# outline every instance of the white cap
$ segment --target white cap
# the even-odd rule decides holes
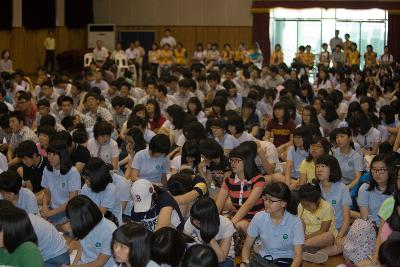
[[[152,183],[145,179],[139,179],[132,184],[131,193],[133,199],[134,209],[135,212],[145,212],[149,210],[150,210],[152,202],[152,196],[154,192],[154,188],[152,184]]]

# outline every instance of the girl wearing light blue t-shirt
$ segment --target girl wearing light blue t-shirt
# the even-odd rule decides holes
[[[167,135],[162,134],[158,134],[151,139],[148,149],[142,150],[135,154],[131,166],[131,170],[127,177],[129,179],[134,181],[140,178],[142,178],[159,185],[167,185],[167,174],[169,170],[169,160],[167,156],[170,150],[170,141]]]
[[[354,148],[354,144],[352,140],[352,133],[349,127],[342,127],[335,130],[335,139],[337,146],[334,155],[337,159],[339,163],[342,174],[342,182],[348,186],[350,190],[358,183],[359,179],[364,168],[364,160],[362,156]]]
[[[112,234],[117,227],[114,223],[104,217],[98,206],[89,198],[83,195],[79,195],[71,199],[66,206],[66,215],[70,222],[73,236],[79,240],[82,252],[80,259],[79,257],[75,258],[73,265],[91,264],[91,266],[98,266],[113,267],[115,263],[112,257],[111,246]]]
[[[268,184],[263,192],[262,198],[264,199],[265,210],[257,213],[252,220],[247,231],[247,236],[241,254],[242,260],[241,267],[247,266],[250,260],[250,254],[251,248],[257,237],[261,239],[262,244],[262,248],[257,255],[260,259],[269,263],[273,263],[282,267],[290,266],[294,267],[301,266],[302,262],[302,249],[304,242],[304,232],[302,222],[295,214],[295,207],[291,207],[291,194],[289,188],[286,184],[279,182]]]
[[[361,218],[365,220],[370,216],[379,227],[381,221],[378,215],[379,209],[383,202],[393,194],[395,183],[395,177],[389,176],[389,168],[392,166],[394,159],[391,153],[386,154],[380,154],[376,156],[372,160],[370,169],[372,178],[369,183],[364,183],[360,188],[358,194],[357,202],[360,209]]]
[[[211,129],[215,140],[220,144],[224,151],[224,156],[228,156],[231,150],[236,147],[240,144],[238,140],[227,132],[227,123],[224,118],[220,118],[216,119],[213,119],[210,124]]]
[[[148,230],[141,224],[133,222],[125,224],[113,232],[112,237],[111,245],[112,251],[113,256],[116,262],[125,266],[146,267],[150,259],[151,242],[152,232]],[[132,254],[131,250],[134,251]]]
[[[49,164],[44,170],[41,185],[44,189],[43,204],[41,212],[42,217],[47,219],[55,225],[60,225],[67,222],[64,211],[68,201],[75,196],[76,196],[81,188],[81,179],[80,174],[76,168],[72,166],[69,155],[66,142],[59,140],[51,142],[47,149]]]
[[[338,231],[336,236],[334,245],[324,249],[324,252],[330,256],[336,255],[341,253],[345,236],[350,226],[350,207],[352,203],[349,190],[347,186],[340,182],[342,176],[339,164],[336,158],[331,155],[326,154],[319,157],[316,161],[316,176],[319,181],[322,195],[325,200],[331,204],[335,211],[336,227]]]
[[[112,182],[113,180],[111,175],[109,169],[104,161],[100,158],[91,158],[85,166],[82,172],[82,176],[85,180],[85,184],[82,188],[80,194],[85,195],[98,205],[104,216],[115,222],[117,225],[122,222],[122,216],[121,207],[120,196],[119,192],[116,187]]]
[[[297,189],[300,185],[299,181],[300,175],[300,166],[301,162],[309,156],[309,150],[311,142],[312,136],[311,132],[307,126],[300,126],[293,131],[293,146],[289,149],[287,157],[286,165],[285,180],[286,184],[292,189]]]

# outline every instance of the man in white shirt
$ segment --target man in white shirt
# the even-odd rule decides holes
[[[182,107],[183,110],[187,111],[187,103],[190,98],[196,96],[191,92],[189,91],[190,83],[190,81],[186,79],[182,79],[184,80],[179,81],[179,85],[178,92],[174,93],[173,96],[176,100],[178,105]]]
[[[335,50],[337,45],[340,45],[342,49],[343,47],[343,42],[342,38],[339,37],[339,30],[335,30],[335,37],[332,38],[329,43],[330,46],[333,53]]]
[[[155,96],[160,106],[161,115],[166,116],[166,109],[170,106],[174,104],[177,104],[177,100],[171,95],[167,95],[167,88],[163,85],[158,85],[155,92]]]
[[[93,50],[93,58],[96,63],[98,66],[102,66],[105,62],[107,59],[109,55],[107,48],[104,47],[103,44],[102,40],[97,40],[96,45],[96,46]]]
[[[144,56],[145,56],[145,52],[144,48],[140,46],[140,42],[137,40],[135,41],[134,42],[134,50],[136,53],[136,63],[140,65],[140,66],[142,65]]]
[[[165,36],[161,39],[160,43],[160,47],[163,47],[166,43],[170,45],[171,49],[173,49],[176,45],[177,43],[175,38],[171,35],[171,31],[170,29],[166,29],[165,32]]]
[[[136,51],[134,43],[133,41],[131,44],[130,42],[130,47],[125,50],[125,54],[127,55],[128,60],[130,64],[134,64],[137,57],[138,57],[137,53],[137,49]]]

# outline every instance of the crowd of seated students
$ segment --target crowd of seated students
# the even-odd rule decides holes
[[[3,70],[0,83],[0,265],[25,266],[208,266],[301,266],[302,262],[325,263],[329,256],[344,254],[343,262],[364,266],[380,264],[391,267],[398,259],[400,220],[400,130],[400,64],[394,62],[387,49],[379,61],[371,46],[365,54],[365,66],[362,70],[356,48],[347,35],[344,44],[337,43],[330,53],[326,43],[317,64],[309,46],[300,48],[290,65],[285,64],[281,46],[277,44],[268,64],[263,64],[263,56],[257,44],[248,51],[243,43],[235,49],[227,43],[220,52],[217,44],[209,44],[205,50],[200,42],[190,60],[185,49],[168,31],[161,41],[162,51],[156,43],[147,54],[136,41],[124,52],[120,46],[111,55],[98,43],[92,65],[76,77],[65,71],[50,73],[39,67],[35,84],[19,69],[13,71],[9,51],[2,53]],[[116,78],[112,62],[118,53],[125,53],[141,71],[140,82],[128,71]],[[71,263],[66,240],[79,241],[80,250]],[[368,243],[362,233],[367,229],[374,240]],[[351,246],[353,236],[360,238],[359,244]],[[313,78],[310,69],[318,70]]]

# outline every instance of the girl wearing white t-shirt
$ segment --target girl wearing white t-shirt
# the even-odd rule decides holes
[[[113,131],[113,126],[109,123],[105,121],[100,121],[95,124],[93,128],[94,138],[89,139],[87,147],[92,157],[98,157],[108,164],[112,165],[113,169],[117,169],[118,165],[118,161],[119,151],[116,141],[111,139],[111,135]]]
[[[219,266],[234,266],[233,260],[234,256],[232,237],[235,232],[235,228],[230,220],[223,216],[219,215],[215,201],[208,197],[204,197],[197,200],[193,205],[190,211],[190,219],[186,221],[184,228],[184,232],[188,235],[194,238],[196,242],[207,244],[214,250],[217,255],[219,263]]]

